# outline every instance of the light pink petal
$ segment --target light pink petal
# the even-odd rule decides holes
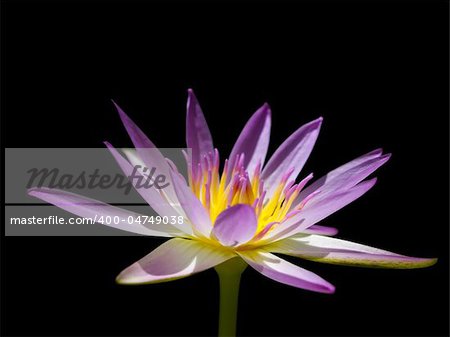
[[[315,234],[329,236],[333,236],[337,234],[338,233],[338,229],[333,227],[317,225],[313,225],[308,228],[304,230],[303,229],[303,233],[310,234]]]
[[[288,237],[301,232],[332,214],[355,200],[361,196],[374,186],[376,180],[375,178],[368,181],[365,181],[344,192],[338,191],[329,195],[328,197],[311,206],[307,204],[302,211],[287,220],[268,233],[264,240],[275,241]]]
[[[207,237],[211,234],[212,226],[211,219],[208,212],[186,183],[183,177],[178,172],[172,171],[170,172],[174,186],[175,191],[181,207],[182,207],[192,226],[196,233]]]
[[[437,259],[410,257],[360,244],[334,238],[316,235],[297,235],[299,236],[284,239],[267,246],[265,248],[272,252],[285,254],[299,257],[319,262],[334,264],[353,266],[379,268],[388,268],[403,269],[420,268],[430,266],[436,263]]]
[[[213,151],[213,143],[211,134],[201,108],[192,89],[188,89],[188,93],[186,127],[186,137],[187,147],[192,149],[192,165],[195,169],[198,163],[201,163],[203,156]]]
[[[126,176],[130,178],[133,174],[143,179],[140,183],[137,179],[130,179],[136,190],[151,207],[161,216],[176,217],[178,220],[178,216],[182,215],[174,207],[175,205],[168,202],[155,187],[148,188],[142,185],[146,178],[140,175],[138,171],[134,172],[134,166],[129,163],[112,145],[107,142],[104,142],[117,162]],[[185,223],[179,224],[178,221],[173,225],[181,231],[189,235],[192,235],[192,229],[190,225]],[[136,187],[137,183],[141,187]]]
[[[164,243],[142,259],[136,262],[121,272],[117,277],[116,281],[121,284],[143,284],[165,282],[189,276],[202,271],[213,267],[237,255],[225,249],[216,249],[199,241],[174,238]]]
[[[165,159],[162,154],[142,131],[129,117],[115,102],[113,102],[126,129],[134,145],[139,156],[145,164],[148,169],[155,168],[155,174],[161,174],[170,179],[169,168]],[[171,200],[175,200],[175,193],[171,183],[164,191],[169,195]]]
[[[178,214],[186,218],[186,216],[182,208],[179,206],[179,202],[174,191],[173,186],[166,186],[166,187],[159,189],[160,194],[165,203],[170,205]],[[138,168],[141,175],[148,177],[148,169],[147,167],[140,157],[136,150],[136,149],[125,148],[121,150],[123,151],[124,156],[132,166]],[[166,161],[173,170],[177,170],[174,163],[171,162],[170,159],[166,158]],[[168,183],[173,185],[170,174],[169,176],[164,176],[167,180],[162,184],[166,185]],[[169,189],[173,193],[167,193]],[[154,174],[153,177],[157,177]],[[145,167],[147,170],[144,171]]]
[[[250,240],[255,234],[257,227],[257,221],[254,209],[247,205],[239,204],[228,208],[221,213],[220,213],[215,222],[212,234],[225,246],[237,246]]]
[[[333,285],[317,275],[311,272],[286,261],[268,252],[261,250],[252,250],[246,251],[238,252],[241,257],[253,268],[265,276],[278,282],[304,289],[324,293],[333,293],[335,289]]]
[[[244,154],[244,168],[250,173],[250,178],[258,164],[263,165],[265,160],[269,144],[271,123],[271,111],[269,105],[266,103],[256,111],[246,124],[238,138],[230,154],[231,166],[232,168],[234,165],[234,160],[236,159],[237,155]]]
[[[137,222],[131,221],[131,218],[136,220],[139,216],[141,220],[143,215],[133,212],[112,206],[102,202],[65,191],[47,188],[33,188],[28,191],[28,194],[76,215],[82,217],[91,219],[97,222],[103,218],[103,224],[111,227],[138,234],[152,236],[162,237],[185,236],[186,234],[171,225],[165,224],[142,225]],[[112,217],[110,223],[104,219],[108,216]],[[118,221],[113,217],[118,217]]]
[[[313,148],[319,133],[322,122],[322,117],[315,120],[302,126],[296,131],[276,150],[263,170],[261,177],[264,181],[265,186],[267,190],[267,196],[270,197],[286,172],[292,169],[291,177],[295,178],[297,177],[307,160]]]
[[[381,155],[381,150],[378,149],[360,157],[330,172],[313,183],[302,191],[294,202],[293,207],[312,193],[320,189],[320,191],[310,202],[315,202],[324,198],[331,193],[338,190],[344,190],[353,187],[364,179],[389,160],[390,154]]]

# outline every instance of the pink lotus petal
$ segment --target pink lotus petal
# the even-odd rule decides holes
[[[210,217],[207,211],[202,204],[189,187],[183,177],[178,172],[171,171],[170,173],[176,194],[180,204],[196,232],[208,238],[212,229],[212,225]]]
[[[256,167],[264,163],[269,144],[271,123],[271,111],[269,105],[266,103],[254,113],[245,126],[239,136],[232,150],[229,158],[234,161],[238,154],[245,154],[244,168],[248,171],[251,176],[254,172]]]
[[[339,229],[332,227],[317,225],[313,225],[307,228],[308,229],[303,230],[303,233],[311,234],[315,234],[329,236],[333,236],[337,234]]]
[[[221,213],[220,213],[215,222],[212,234],[225,246],[237,246],[250,240],[255,234],[257,226],[257,219],[253,208],[247,205],[239,204],[228,208]]]
[[[161,196],[165,202],[171,206],[177,213],[185,218],[187,218],[185,213],[179,204],[179,202],[173,188],[173,184],[171,176],[163,176],[168,179],[164,184],[166,185],[168,182],[172,186],[167,186],[163,188],[159,189]],[[141,170],[138,172],[147,177],[146,173],[150,171],[143,171],[146,167],[136,150],[137,149],[130,149],[126,148],[122,149],[124,156],[129,162],[133,166],[137,168],[144,168]],[[171,163],[170,159],[166,158],[165,159],[170,168]]]
[[[213,143],[211,134],[201,108],[192,89],[188,89],[188,93],[186,127],[186,137],[187,147],[192,149],[192,165],[195,169],[198,163],[201,163],[203,156],[213,151]]]
[[[335,289],[333,285],[317,275],[311,272],[286,261],[268,252],[261,250],[253,250],[251,251],[247,251],[239,252],[239,255],[253,268],[265,276],[278,282],[304,289],[324,293],[333,293]]]
[[[300,235],[298,236],[284,239],[267,246],[265,248],[272,252],[290,255],[325,263],[364,267],[406,269],[427,267],[436,263],[437,259],[409,257],[402,255],[360,244],[334,238],[316,235]]]
[[[213,267],[227,260],[236,256],[236,255],[227,250],[216,249],[211,246],[206,245],[198,241],[175,238],[164,243],[142,259],[136,262],[121,272],[117,277],[116,281],[121,284],[141,284],[165,282],[189,276],[196,273]]]
[[[308,203],[303,210],[282,223],[268,234],[264,239],[265,240],[274,241],[282,239],[301,232],[332,214],[338,210],[352,202],[361,196],[376,184],[376,178],[367,181],[365,181],[344,192],[338,191],[331,194],[320,202],[309,207],[308,208]],[[289,228],[292,230],[285,230]]]
[[[332,192],[338,190],[344,190],[354,186],[363,180],[389,160],[391,154],[381,155],[381,149],[377,149],[354,160],[330,172],[313,183],[300,193],[293,205],[293,207],[303,200],[309,195],[319,189],[321,190],[321,194],[314,198],[314,201],[321,200]]]
[[[103,224],[111,227],[138,234],[152,236],[163,237],[186,236],[186,234],[173,226],[165,224],[152,224],[151,228],[129,220],[130,215],[134,219],[143,215],[133,212],[112,206],[102,202],[72,193],[56,189],[44,188],[33,188],[28,191],[28,195],[38,198],[76,215],[82,217],[100,221],[101,217],[111,216],[113,218],[118,217],[120,221],[111,221],[111,223],[104,222]]]
[[[149,205],[151,207],[160,215],[163,216],[174,217],[182,216],[185,214],[181,214],[173,207],[176,206],[167,202],[167,201],[154,186],[149,188],[141,186],[136,188],[137,180],[132,180],[131,182],[137,191]],[[105,142],[105,146],[106,145],[126,176],[130,177],[132,175],[134,170],[134,166],[129,163],[109,142]],[[189,225],[184,223],[179,225],[178,220],[173,226],[178,228],[181,231],[189,235],[192,235],[192,229]],[[135,175],[143,178],[142,182],[145,181],[145,178],[137,172],[134,172]]]
[[[282,176],[293,167],[292,177],[297,177],[307,160],[313,148],[319,133],[322,122],[322,118],[319,118],[311,122],[302,126],[296,131],[276,150],[263,170],[261,177],[264,180],[267,191],[267,196],[270,197],[280,181]]]
[[[165,159],[161,153],[144,133],[129,117],[115,102],[113,102],[126,129],[134,145],[139,156],[145,164],[147,168],[155,168],[157,174],[161,174],[170,179],[169,172],[169,168]],[[165,191],[172,201],[177,199],[171,183],[165,190]]]

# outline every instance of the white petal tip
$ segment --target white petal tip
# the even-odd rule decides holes
[[[136,285],[140,283],[136,281],[136,280],[131,277],[126,277],[123,272],[117,276],[115,280],[116,284],[123,285]]]
[[[123,276],[119,275],[118,275],[115,280],[116,283],[120,285],[127,285],[131,283],[129,282],[127,282],[127,280],[121,277]]]

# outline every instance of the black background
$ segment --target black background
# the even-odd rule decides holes
[[[274,110],[270,152],[299,126],[321,115],[325,118],[317,145],[303,172],[314,172],[316,177],[341,164],[380,146],[394,157],[377,172],[378,184],[366,195],[321,223],[340,228],[340,237],[410,255],[440,258],[438,264],[428,269],[400,271],[360,269],[293,260],[324,277],[338,287],[334,295],[318,294],[278,284],[248,269],[242,280],[238,333],[242,335],[409,335],[448,335],[448,123],[448,3],[428,1],[296,2],[119,2],[42,2],[2,1],[2,138],[5,147],[102,147],[102,141],[108,140],[118,147],[131,144],[109,99],[115,99],[160,147],[184,147],[186,88],[193,87],[201,103],[216,145],[226,157],[246,120],[266,100]],[[213,269],[176,282],[146,286],[128,287],[115,285],[114,278],[120,271],[164,241],[151,238],[103,237],[2,237],[2,335],[215,335],[217,326],[218,286]]]

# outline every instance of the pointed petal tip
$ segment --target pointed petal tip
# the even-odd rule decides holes
[[[392,156],[392,153],[388,153],[384,154],[379,153],[378,156],[379,157],[374,158],[373,161],[374,165],[379,165],[375,167],[378,168],[385,164],[389,161]]]
[[[323,236],[333,236],[337,235],[339,231],[337,228],[333,227],[324,226],[318,225],[314,225],[304,230],[304,233],[309,234],[313,234]]]
[[[145,284],[145,282],[141,282],[135,279],[132,278],[134,277],[127,277],[123,270],[116,278],[115,280],[116,284],[121,285],[130,286],[134,286],[138,285]],[[128,269],[127,267],[126,271]]]
[[[32,187],[28,189],[27,190],[27,194],[31,196],[39,198],[38,194],[41,193],[51,193],[52,189],[52,188],[47,187],[43,186],[44,187]]]
[[[383,155],[383,148],[381,147],[379,147],[367,153],[360,157],[372,157],[373,155],[373,158],[380,157]]]
[[[123,110],[116,102],[112,100],[112,102],[114,105],[123,123],[125,123],[125,120],[128,120],[129,118],[128,116]]]
[[[329,284],[323,286],[323,291],[320,291],[325,294],[330,294],[330,295],[335,293],[336,289],[336,287],[330,283],[327,283]]]
[[[334,227],[329,231],[328,235],[333,236],[337,235],[339,233],[339,229],[338,228],[334,228]]]
[[[317,118],[306,124],[307,126],[308,124],[311,129],[319,129],[321,126],[323,122],[324,118],[321,116],[318,118]]]
[[[417,264],[416,268],[425,268],[430,267],[434,265],[438,262],[438,258],[421,258],[422,262]]]
[[[123,285],[131,284],[128,282],[126,282],[126,280],[123,276],[121,272],[115,279],[116,284]]]
[[[264,115],[266,119],[269,118],[270,120],[271,116],[271,109],[270,105],[266,102],[259,108],[257,113],[261,114],[259,115]]]
[[[377,154],[382,154],[383,152],[383,148],[381,147],[379,148],[378,148],[372,151],[372,153]]]
[[[271,112],[271,108],[268,102],[265,102],[262,106],[261,108],[265,110],[269,115]]]
[[[367,190],[371,189],[376,183],[377,181],[377,177],[374,177],[374,178],[367,180],[363,181],[356,186],[364,184],[367,186]]]
[[[323,122],[324,118],[321,116],[317,118],[311,122],[310,123],[311,125],[318,126],[320,127]]]
[[[37,188],[36,187],[32,187],[32,188],[27,189],[27,194],[31,196],[35,196],[36,192],[37,192]]]
[[[197,100],[196,97],[196,96],[193,89],[192,88],[188,88],[187,93],[188,91],[188,99],[191,100]]]
[[[359,184],[358,184],[354,186],[358,186],[364,184],[369,185],[373,185],[377,182],[378,178],[377,177],[373,177],[373,178],[361,181]]]
[[[392,153],[388,153],[383,155],[379,158],[382,158],[384,161],[384,158],[386,162],[387,161],[392,157]]]
[[[112,99],[111,100],[111,101],[115,107],[119,112],[122,110],[118,104]]]

